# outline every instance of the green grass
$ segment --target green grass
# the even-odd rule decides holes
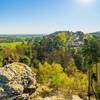
[[[14,47],[22,45],[22,42],[14,42],[10,43],[0,43],[0,47],[2,48],[6,47],[4,48],[10,48],[8,47],[12,48],[16,48]]]

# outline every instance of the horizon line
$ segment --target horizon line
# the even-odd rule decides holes
[[[78,32],[80,32],[78,31],[85,33],[83,34],[91,33],[100,32],[98,31],[97,31],[93,32],[95,31],[91,32],[85,32],[80,30],[76,31],[68,30],[56,30],[58,31],[48,32],[40,32],[42,33],[38,32],[32,32],[28,33],[27,31],[27,33],[23,32],[25,33],[19,32],[20,33],[16,32],[18,33],[14,32],[16,33],[12,32],[14,33],[10,32],[7,33],[6,31],[5,33],[1,32],[0,31],[0,35],[44,35],[51,34],[57,32],[63,32],[64,31],[69,32],[67,31],[71,32],[75,32],[73,33]]]

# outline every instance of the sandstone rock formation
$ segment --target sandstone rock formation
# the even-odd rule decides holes
[[[5,66],[1,68],[0,69],[0,100],[18,100],[16,99],[21,100],[19,99],[23,100],[25,99],[21,99],[21,95],[25,94],[27,95],[25,95],[27,99],[28,96],[26,96],[32,94],[35,90],[36,88],[36,84],[35,73],[32,72],[31,68],[24,64],[15,62],[15,63],[10,64]]]

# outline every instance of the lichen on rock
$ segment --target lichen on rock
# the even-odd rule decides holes
[[[31,68],[24,64],[15,62],[16,63],[9,64],[1,68],[0,69],[0,100],[4,100],[2,99],[7,100],[4,98],[14,98],[14,99],[18,97],[20,95],[26,94],[30,94],[34,92],[36,88],[36,81],[35,74],[31,69]]]

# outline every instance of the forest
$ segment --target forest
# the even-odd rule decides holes
[[[37,35],[1,35],[0,38],[0,68],[2,68],[7,65],[16,62],[23,63],[30,67],[33,72],[36,73],[37,89],[38,92],[34,93],[31,94],[28,98],[28,100],[34,100],[36,99],[32,99],[30,98],[44,97],[42,98],[53,96],[58,96],[58,98],[71,98],[74,96],[72,95],[77,95],[80,99],[78,100],[100,100],[100,61],[100,47],[99,43],[100,39],[100,32],[90,33],[84,34],[83,32],[79,31],[75,32],[67,31],[58,31],[51,34],[45,35],[47,34]],[[62,100],[66,100],[67,99],[60,99]],[[68,100],[72,100],[73,99],[68,99]],[[1,75],[0,78],[1,80]],[[1,92],[1,87],[0,90]]]

